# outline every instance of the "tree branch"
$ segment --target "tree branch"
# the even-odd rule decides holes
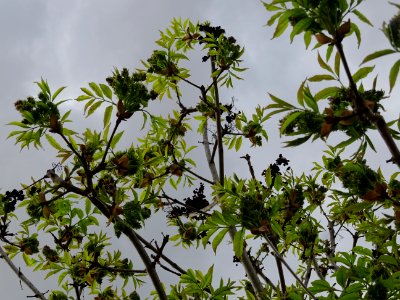
[[[374,113],[364,104],[364,100],[361,96],[353,79],[346,57],[344,53],[343,48],[341,41],[336,41],[335,45],[339,54],[347,76],[350,84],[350,87],[355,96],[353,103],[354,108],[356,112],[374,124],[377,128],[381,136],[390,152],[392,156],[392,161],[396,163],[400,169],[400,152],[390,132],[386,122],[383,117],[383,116],[378,113]]]
[[[23,282],[33,291],[34,295],[33,297],[38,298],[43,300],[47,300],[43,293],[39,291],[36,287],[16,266],[11,260],[7,254],[4,250],[2,246],[0,246],[0,254],[1,256],[18,277],[22,282]]]

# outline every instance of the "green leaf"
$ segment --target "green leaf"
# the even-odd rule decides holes
[[[103,128],[104,128],[110,123],[111,115],[113,109],[113,105],[111,105],[107,107],[104,112],[103,123]]]
[[[88,89],[83,87],[83,88],[80,89],[87,95],[91,97],[94,97],[94,94]]]
[[[377,51],[371,54],[367,55],[364,59],[361,64],[363,64],[374,59],[387,55],[394,53],[396,53],[396,51],[392,49],[385,49],[383,50]]]
[[[95,110],[101,106],[102,102],[101,101],[97,101],[99,102],[96,102],[92,105],[90,107],[87,112],[86,118],[87,117],[88,117],[95,112]]]
[[[293,140],[287,141],[286,140],[284,148],[285,147],[293,147],[298,146],[304,143],[309,140],[312,135],[313,134],[309,134],[304,136]]]
[[[114,136],[110,144],[111,149],[114,149],[117,143],[118,143],[122,136],[124,132],[125,131],[122,131],[118,133],[114,135]]]
[[[92,205],[91,201],[90,201],[87,199],[86,198],[85,205],[85,211],[86,215],[90,215],[89,214],[91,210]]]
[[[356,73],[352,75],[352,77],[355,83],[364,78],[371,72],[374,70],[374,66],[369,66],[371,67],[364,67],[359,69]]]
[[[240,148],[242,144],[242,136],[240,136],[236,139],[235,144],[235,150],[238,151],[239,151]]]
[[[372,28],[373,26],[373,25],[366,16],[362,14],[359,10],[355,9],[351,11],[363,22],[371,26]]]
[[[330,66],[325,62],[324,61],[318,52],[318,62],[321,67],[331,73],[333,73],[333,72]]]
[[[389,79],[390,85],[390,92],[391,92],[396,82],[398,76],[400,65],[400,60],[398,60],[392,67],[390,71]]]
[[[52,96],[52,100],[54,101],[59,94],[67,87],[64,86],[62,87],[61,87],[58,89],[56,91]]]
[[[304,34],[304,42],[307,50],[311,42],[312,38],[312,36],[313,36],[311,31],[306,31]]]
[[[279,106],[277,106],[278,108],[282,107],[291,108],[295,108],[295,106],[277,97],[272,94],[268,93],[268,94],[273,101],[274,102]],[[269,105],[268,107],[272,108],[276,108],[275,106],[273,107]]]
[[[50,134],[46,134],[45,136],[50,145],[56,149],[60,151],[63,150],[64,150],[62,146],[58,144],[58,143]]]
[[[280,12],[278,12],[270,17],[270,19],[268,20],[266,25],[271,26],[275,23],[275,22],[284,12],[282,11]]]
[[[351,33],[354,32],[356,36],[358,45],[358,47],[360,47],[361,41],[361,33],[358,27],[355,23],[351,22],[351,31],[350,31]]]
[[[303,92],[304,94],[304,87],[306,80],[304,80],[301,84],[297,92],[297,100],[300,105],[304,107],[304,97]]]
[[[289,114],[283,123],[280,128],[280,134],[282,135],[287,127],[294,121],[304,112],[301,111],[296,111],[294,112]]]
[[[357,283],[354,283],[348,286],[345,290],[347,293],[353,293],[358,292],[364,289],[364,288],[363,284],[359,283],[360,282],[355,282]]]
[[[82,101],[84,101],[92,98],[92,96],[85,95],[81,95],[79,96],[75,99],[75,100],[79,102]]]
[[[35,262],[34,261],[31,256],[28,255],[24,252],[22,253],[23,259],[25,262],[27,266],[33,266]]]
[[[332,288],[330,284],[330,283],[325,280],[316,280],[312,282],[312,287],[310,287],[310,290],[314,293],[318,293],[326,291],[330,291]]]
[[[283,33],[286,29],[288,27],[289,21],[288,17],[284,14],[280,16],[279,20],[272,38],[276,38],[283,34]]]
[[[212,243],[212,248],[215,253],[217,249],[217,248],[227,233],[228,233],[229,229],[230,228],[223,228],[216,236],[213,240]]]
[[[98,97],[103,98],[103,94],[102,91],[98,85],[94,82],[90,82],[89,85]]]
[[[339,88],[337,87],[328,87],[323,89],[316,94],[315,93],[314,99],[317,101],[323,99],[327,99],[328,97],[335,96],[339,90]]]
[[[112,100],[112,92],[109,86],[104,84],[102,84],[100,83],[99,85],[101,89],[101,90],[106,97],[111,100]]]
[[[369,249],[364,247],[358,246],[357,246],[352,249],[353,252],[361,255],[367,256],[372,258],[373,256],[372,251]]]
[[[242,258],[244,248],[245,234],[245,230],[243,227],[242,229],[236,232],[234,237],[233,244],[234,252],[236,257],[240,259]]]
[[[278,236],[282,238],[284,235],[283,231],[281,227],[278,223],[279,222],[277,222],[273,220],[270,221],[272,230],[277,234],[278,234]],[[276,189],[279,190],[279,188]],[[277,184],[277,179],[276,182]],[[278,178],[277,176],[276,178]]]
[[[346,285],[347,280],[348,276],[348,271],[345,267],[341,266],[335,273],[337,283],[342,287],[345,287]]]
[[[7,125],[12,125],[17,126],[23,128],[29,128],[31,127],[26,124],[18,121],[15,121],[7,123]]]
[[[386,264],[389,264],[394,266],[398,266],[399,264],[399,263],[393,256],[387,255],[381,255],[378,260]]]
[[[290,35],[290,41],[292,42],[295,36],[299,34],[303,31],[306,31],[308,28],[314,21],[312,18],[304,18],[297,22],[296,24],[293,28],[293,29]]]
[[[340,53],[338,52],[336,52],[335,59],[334,69],[337,76],[339,77],[340,75],[340,60],[341,62]]]
[[[263,2],[264,7],[269,11],[274,11],[282,9],[278,6],[270,4]]]
[[[315,75],[309,78],[308,77],[308,81],[313,82],[319,82],[325,80],[335,80],[335,77],[331,76],[333,75],[325,74],[321,74],[319,75]]]

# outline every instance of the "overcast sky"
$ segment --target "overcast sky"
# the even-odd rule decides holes
[[[224,93],[225,101],[235,96],[239,110],[249,111],[258,104],[267,104],[267,91],[294,103],[297,88],[305,78],[321,72],[315,61],[316,51],[306,51],[303,42],[299,37],[290,45],[287,35],[277,40],[271,40],[273,29],[264,26],[269,16],[259,1],[222,0],[216,1],[155,0],[141,1],[128,0],[44,1],[0,0],[0,79],[1,123],[0,137],[2,141],[0,164],[3,170],[1,175],[0,192],[19,187],[20,182],[29,182],[31,176],[38,178],[56,161],[53,152],[33,149],[20,151],[7,136],[11,128],[5,124],[19,118],[12,105],[15,101],[37,93],[34,83],[42,77],[47,79],[52,89],[65,85],[69,88],[61,95],[66,98],[73,98],[79,95],[79,88],[91,81],[102,82],[110,75],[114,67],[126,67],[133,69],[140,66],[140,59],[147,59],[156,47],[154,41],[158,38],[159,30],[166,28],[173,17],[189,18],[194,22],[207,20],[226,29],[228,35],[233,35],[246,50],[243,66],[250,68],[244,75],[245,81],[235,83],[235,88]],[[346,48],[350,58],[350,66],[354,71],[365,55],[389,46],[379,29],[383,21],[390,19],[397,12],[384,0],[370,0],[359,9],[375,24],[375,28],[369,28],[361,24],[364,42],[359,50],[354,45],[354,36],[349,40],[350,44]],[[249,152],[254,158],[259,171],[273,161],[279,153],[284,153],[298,169],[306,171],[312,167],[311,163],[325,146],[321,142],[305,145],[295,151],[282,150],[276,125],[272,124],[267,128],[271,139],[269,144],[261,150]],[[25,287],[22,292],[15,276],[4,264],[0,264],[0,289],[3,299],[22,299],[31,294]],[[378,83],[380,88],[387,89],[388,68],[394,61],[389,58],[377,61],[377,71],[381,72]],[[400,105],[398,100],[400,83],[387,103],[389,120],[398,116]],[[82,113],[72,106],[78,130],[94,125],[102,119],[84,120]],[[391,157],[384,149],[379,156],[371,156],[371,160],[378,159],[383,161]],[[231,261],[231,254],[220,257],[219,266]],[[192,71],[195,79],[206,80],[199,67],[200,72]],[[203,259],[208,266],[214,258],[203,255],[198,258]],[[34,278],[41,289],[47,289],[40,278]],[[228,158],[233,160],[236,155]]]

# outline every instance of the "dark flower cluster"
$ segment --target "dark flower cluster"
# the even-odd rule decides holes
[[[186,206],[172,206],[170,211],[168,213],[168,218],[175,218],[183,215],[188,216],[189,214],[197,212],[202,209],[208,206],[209,205],[209,201],[207,201],[205,196],[204,193],[204,184],[200,182],[200,186],[199,188],[194,190],[193,192],[193,196],[184,199]],[[201,220],[204,216],[198,216]]]
[[[242,111],[235,112],[234,109],[234,105],[232,102],[231,104],[227,104],[223,105],[226,111],[226,115],[225,118],[226,124],[225,124],[223,129],[225,133],[229,133],[233,131],[235,127],[235,121],[237,117],[241,112]]]
[[[22,190],[18,190],[14,189],[10,192],[8,190],[2,198],[4,213],[8,213],[13,212],[18,201],[20,201],[24,200],[24,195]]]
[[[289,170],[291,168],[287,165],[289,164],[289,160],[282,156],[284,155],[280,154],[278,155],[280,156],[276,159],[275,163],[271,164],[270,165],[269,167],[271,171],[271,175],[273,178],[277,175],[281,175],[280,165],[281,166],[287,166],[287,169],[285,170]],[[266,171],[265,169],[262,173],[263,177],[264,176],[266,175]]]

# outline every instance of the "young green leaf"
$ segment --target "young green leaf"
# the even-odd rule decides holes
[[[103,128],[104,128],[110,123],[111,115],[113,108],[113,106],[111,105],[107,107],[104,112],[103,123]]]
[[[398,60],[392,67],[390,71],[389,77],[390,87],[390,92],[391,92],[396,82],[398,76],[400,65],[400,60]]]
[[[102,91],[98,85],[94,82],[90,82],[89,85],[98,97],[103,98],[103,94]]]
[[[229,228],[223,228],[215,237],[212,242],[212,248],[215,253],[217,249],[217,248],[222,241],[225,236],[228,232],[229,230]]]
[[[64,150],[62,146],[59,144],[58,143],[50,134],[46,134],[45,136],[50,145],[55,148],[55,149],[60,151]]]
[[[364,78],[371,72],[374,70],[374,66],[370,66],[372,67],[364,67],[359,69],[356,73],[352,75],[353,81],[356,83],[360,80]]]
[[[235,256],[240,259],[242,258],[244,246],[245,236],[245,230],[243,227],[242,229],[236,232],[234,238],[233,245]]]
[[[359,10],[355,9],[351,11],[363,22],[371,26],[372,28],[373,26],[373,25],[366,16],[362,14]]]

